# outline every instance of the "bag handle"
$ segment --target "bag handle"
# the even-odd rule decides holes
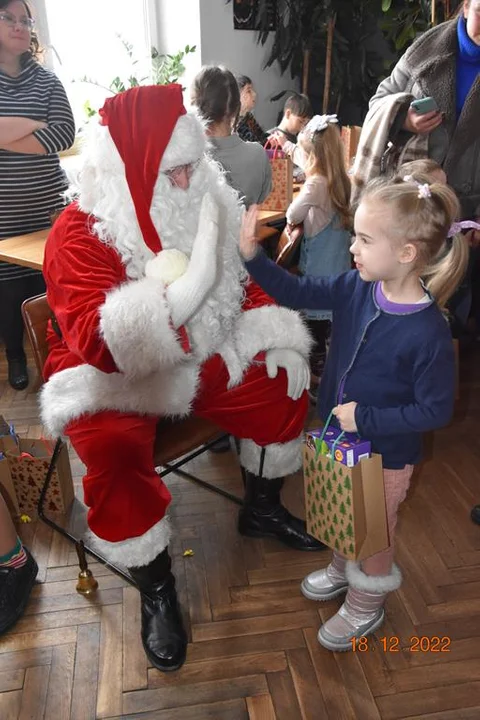
[[[270,137],[266,142],[264,146],[264,150],[273,150],[273,158],[271,159],[277,159],[277,152],[281,151],[283,152],[282,146],[280,144],[278,140],[275,140],[275,144],[273,146],[273,141]]]
[[[320,439],[319,437],[320,442],[318,443],[316,455],[315,459],[317,459],[321,452],[322,444],[324,443],[324,439],[327,431],[331,423],[334,414],[332,409],[328,417],[321,434]],[[342,431],[334,442],[332,448],[332,456],[334,456],[335,449],[337,444],[342,440],[345,435],[345,431]],[[331,458],[334,459],[334,457]]]

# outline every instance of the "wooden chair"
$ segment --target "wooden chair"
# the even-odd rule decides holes
[[[182,466],[205,452],[224,436],[220,428],[209,421],[193,416],[180,420],[161,420],[158,425],[154,453],[155,467],[162,467],[162,477],[174,473],[226,498],[240,506],[241,499],[230,493],[209,483],[182,469]],[[50,319],[55,320],[45,294],[24,301],[22,308],[22,313],[27,334],[31,344],[38,373],[43,378],[43,368],[48,354],[47,337],[47,324]],[[85,556],[85,552],[123,577],[131,584],[135,585],[130,576],[94,551],[46,515],[44,506],[46,495],[56,464],[63,440],[58,437],[39,499],[37,510],[40,519],[76,545],[81,571],[88,572]]]

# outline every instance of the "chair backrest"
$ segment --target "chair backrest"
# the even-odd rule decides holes
[[[22,304],[22,314],[27,334],[33,350],[35,363],[40,376],[43,377],[43,368],[48,354],[47,335],[47,328],[48,322],[52,317],[52,312],[48,304],[46,295],[44,294],[28,299]]]

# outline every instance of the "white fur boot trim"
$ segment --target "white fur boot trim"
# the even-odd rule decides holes
[[[400,570],[396,564],[393,564],[391,574],[382,576],[373,576],[367,575],[362,571],[357,563],[349,561],[346,567],[346,576],[349,584],[356,589],[371,593],[383,594],[395,591],[401,586],[402,578]]]
[[[171,535],[171,525],[167,515],[143,534],[143,535],[116,542],[110,542],[99,537],[90,530],[85,537],[86,543],[111,563],[118,564],[128,567],[139,567],[147,565],[151,562],[168,546]]]
[[[284,477],[297,471],[300,467],[302,462],[301,451],[303,435],[295,439],[286,443],[276,443],[265,446],[265,452],[262,475],[265,478],[271,479]],[[258,445],[253,441],[248,439],[241,439],[240,463],[246,470],[256,475],[260,474],[262,447]]]

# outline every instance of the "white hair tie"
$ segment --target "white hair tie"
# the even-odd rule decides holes
[[[406,182],[412,182],[417,186],[418,190],[418,199],[428,199],[432,197],[430,186],[427,182],[423,184],[416,181],[412,175],[407,175],[402,179]]]
[[[302,132],[311,139],[315,134],[323,131],[328,128],[329,125],[334,124],[338,124],[338,119],[336,114],[331,115],[316,115],[312,117],[306,125]]]

